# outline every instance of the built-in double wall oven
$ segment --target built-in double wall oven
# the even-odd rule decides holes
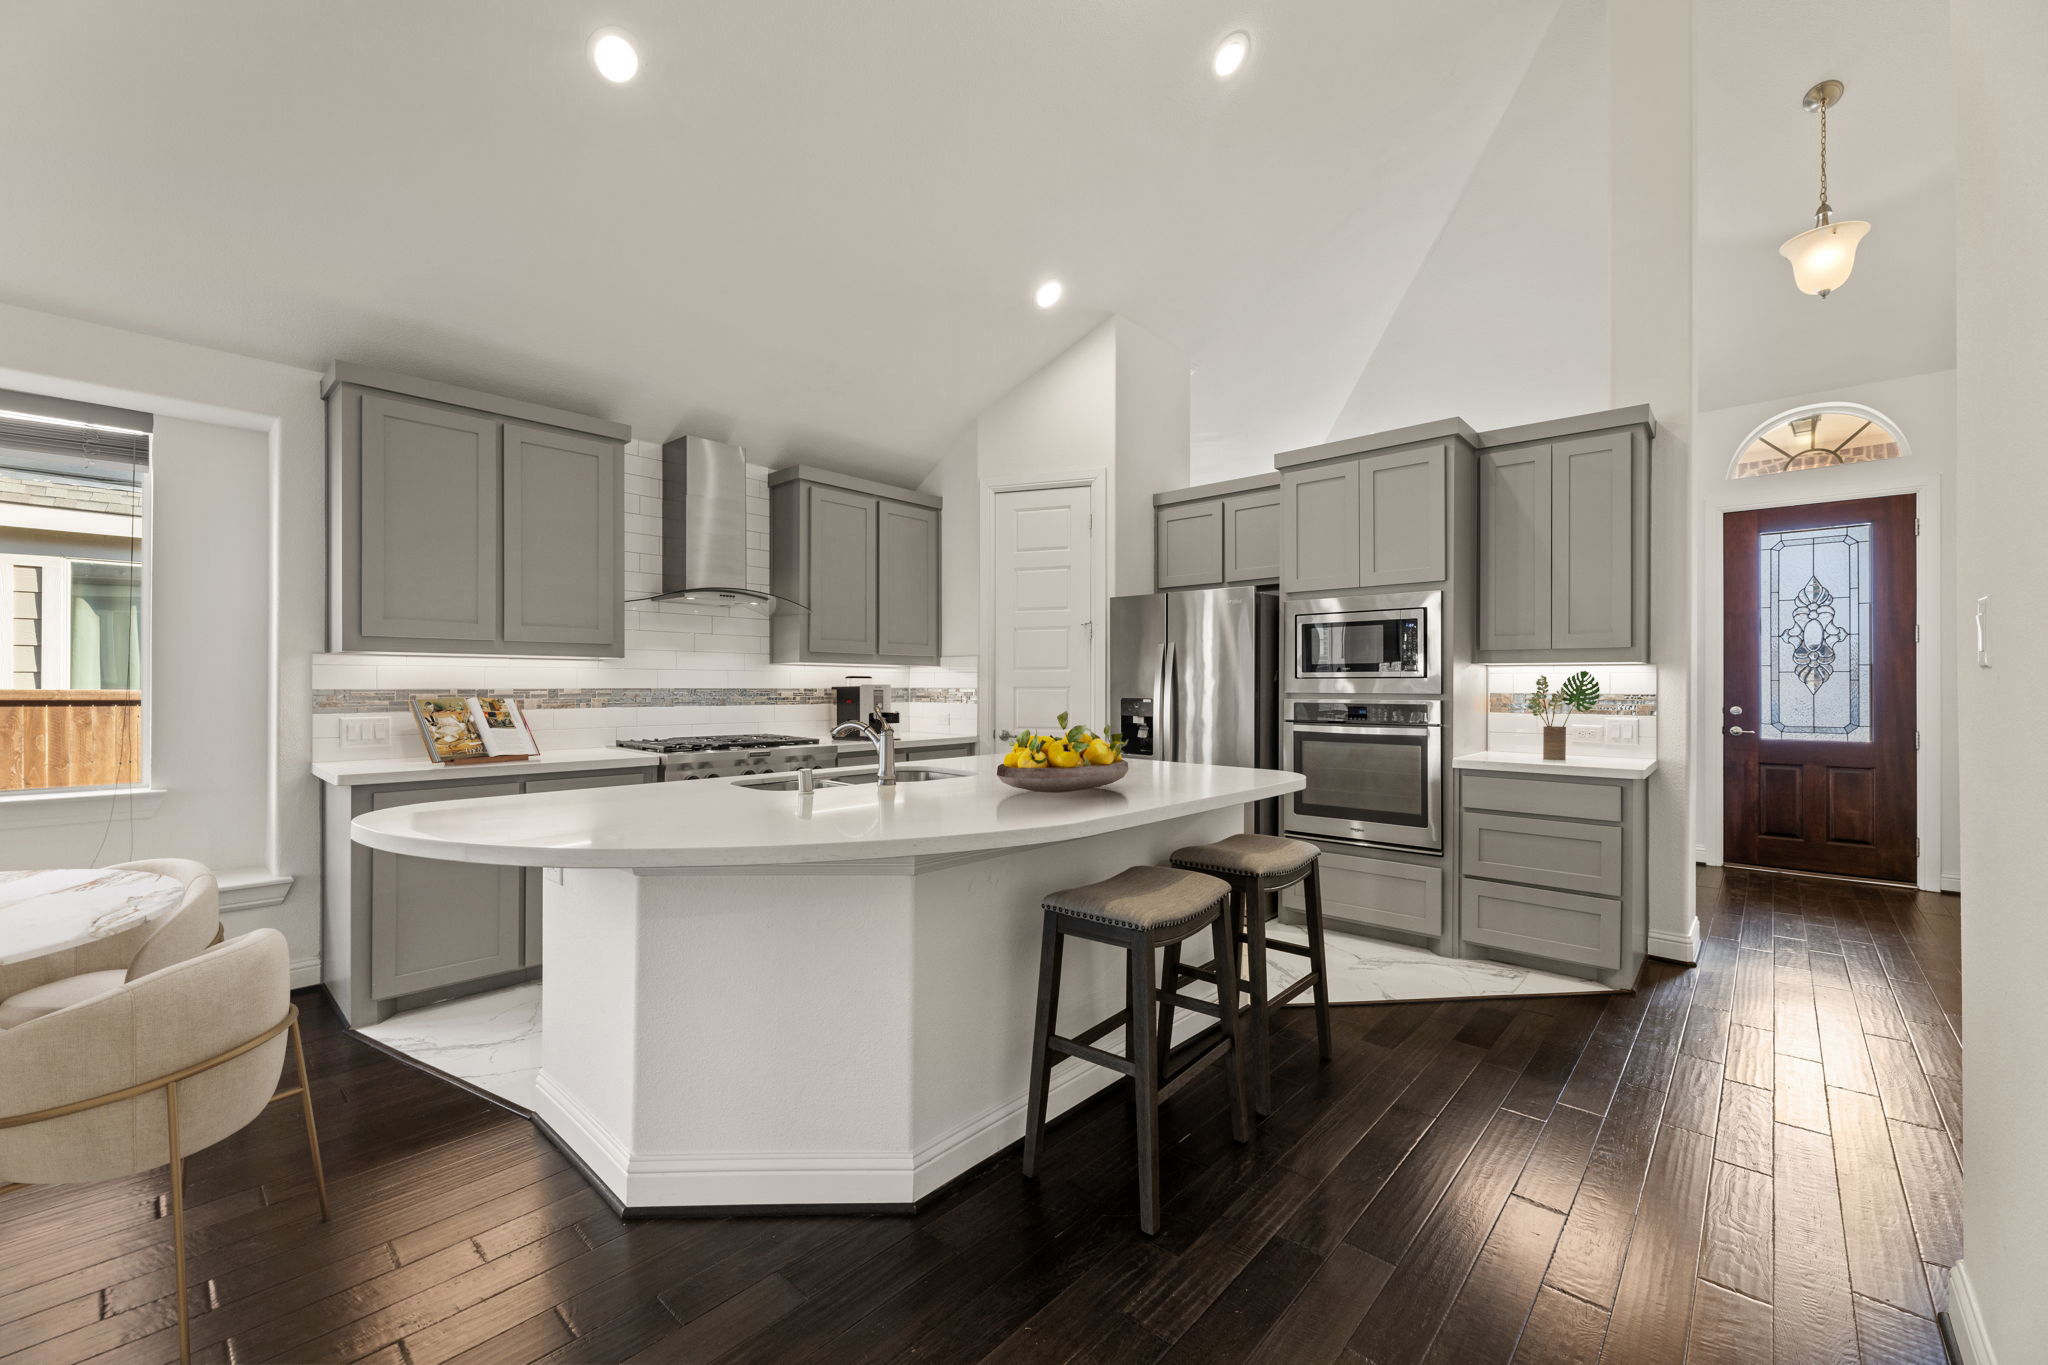
[[[1283,829],[1294,835],[1429,852],[1443,851],[1442,675],[1440,669],[1441,593],[1431,592],[1302,599],[1287,603],[1286,698],[1283,715],[1283,763],[1306,779],[1307,787],[1285,799]]]

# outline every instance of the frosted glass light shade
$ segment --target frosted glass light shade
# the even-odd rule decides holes
[[[1780,252],[1792,265],[1796,286],[1803,292],[1824,297],[1847,281],[1853,269],[1857,246],[1870,229],[1870,223],[1862,221],[1843,221],[1826,224],[1798,234],[1781,245]]]

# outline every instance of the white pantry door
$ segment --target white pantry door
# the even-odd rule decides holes
[[[993,497],[994,731],[1000,741],[1025,728],[1042,733],[1057,729],[1056,716],[1067,711],[1075,724],[1107,725],[1096,691],[1098,669],[1094,666],[1091,489],[1084,485],[998,492]]]

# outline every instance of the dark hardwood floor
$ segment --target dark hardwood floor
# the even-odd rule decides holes
[[[1053,1129],[1035,1187],[1003,1157],[915,1218],[800,1218],[621,1223],[528,1123],[351,1039],[313,995],[300,995],[336,1218],[317,1222],[295,1116],[283,1107],[189,1163],[195,1353],[208,1362],[832,1362],[891,1361],[1312,1362],[1935,1362],[1943,1358],[1932,1316],[1961,1248],[1958,900],[1734,871],[1701,874],[1702,961],[1694,971],[1652,962],[1634,996],[1339,1008],[1336,1060],[1318,1065],[1308,1011],[1292,1010],[1276,1041],[1276,1110],[1246,1148],[1233,1145],[1213,1076],[1167,1106],[1164,1234],[1137,1233],[1127,1109],[1109,1095]],[[105,1185],[35,1189],[0,1200],[0,1360],[160,1362],[176,1357],[163,1172]]]

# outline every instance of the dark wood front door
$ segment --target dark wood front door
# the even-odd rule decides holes
[[[1915,497],[1906,495],[1729,513],[1724,517],[1724,698],[1723,733],[1725,856],[1730,863],[1904,882],[1916,878]]]

